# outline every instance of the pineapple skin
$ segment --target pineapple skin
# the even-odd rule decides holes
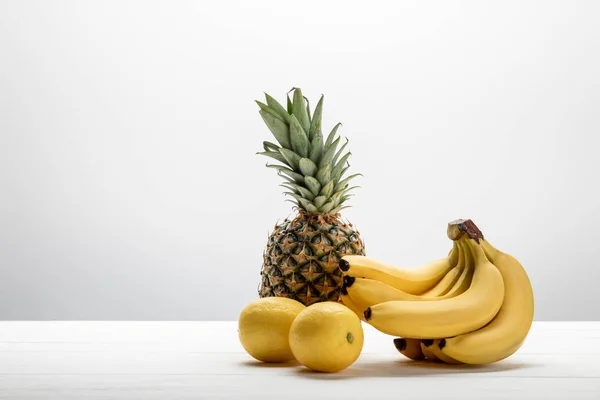
[[[276,226],[270,236],[263,257],[263,263],[261,271],[261,281],[258,292],[260,297],[285,297],[297,300],[307,306],[322,301],[339,301],[342,284],[342,276],[338,261],[345,255],[366,255],[364,244],[359,233],[351,224],[342,220],[339,214],[311,214],[301,209],[293,220],[285,220]]]

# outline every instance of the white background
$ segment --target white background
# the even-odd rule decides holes
[[[451,245],[446,236],[446,223],[457,218],[472,218],[492,243],[520,259],[531,276],[536,298],[536,320],[600,320],[598,236],[600,194],[598,189],[600,118],[600,1],[388,1],[212,1],[0,1],[0,319],[236,319],[243,305],[256,298],[263,249],[273,224],[292,213],[274,171],[264,168],[267,159],[254,154],[270,136],[253,103],[265,91],[282,100],[291,86],[300,86],[314,105],[321,93],[325,94],[324,129],[342,121],[341,134],[350,138],[352,171],[365,174],[345,216],[359,228],[370,256],[402,266],[416,266],[446,255]]]

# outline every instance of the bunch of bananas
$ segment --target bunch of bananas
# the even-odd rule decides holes
[[[419,360],[426,359],[455,364],[483,364],[495,362],[510,356],[519,349],[529,332],[534,314],[533,290],[526,272],[515,258],[494,248],[471,220],[456,220],[448,224],[448,236],[454,244],[447,256],[424,266],[406,269],[392,266],[364,256],[346,256],[339,262],[343,275],[342,301],[364,321],[385,334],[396,336],[394,344],[398,351],[410,359]]]

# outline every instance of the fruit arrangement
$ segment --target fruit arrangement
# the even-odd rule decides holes
[[[346,256],[340,262],[344,281],[342,301],[366,322],[381,332],[398,337],[393,341],[398,351],[411,359],[439,360],[448,363],[483,364],[495,362],[510,356],[520,348],[530,330],[534,313],[534,301],[532,288],[526,272],[515,258],[494,248],[471,220],[458,220],[448,224],[448,237],[454,242],[448,256],[424,266],[410,269],[404,269],[388,265],[364,256]]]
[[[515,258],[494,248],[471,220],[457,220],[448,224],[447,234],[453,243],[448,255],[426,265],[414,268],[400,268],[366,256],[364,244],[358,231],[340,215],[351,195],[350,181],[361,174],[346,175],[350,152],[344,153],[348,141],[341,145],[336,132],[341,124],[335,125],[325,140],[321,131],[323,95],[313,111],[299,88],[293,88],[285,108],[266,93],[266,103],[258,101],[259,113],[278,143],[263,141],[264,152],[258,153],[279,162],[266,166],[276,170],[298,214],[276,225],[264,250],[258,299],[245,307],[240,314],[238,324],[239,339],[244,349],[254,358],[263,362],[285,362],[295,360],[315,371],[336,372],[348,367],[358,359],[363,347],[363,322],[394,338],[393,345],[403,356],[416,361],[432,361],[450,364],[484,364],[499,361],[515,353],[524,342],[532,324],[534,309],[533,291],[526,272]]]

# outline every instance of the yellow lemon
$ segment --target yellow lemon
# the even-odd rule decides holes
[[[246,306],[240,314],[238,324],[239,339],[244,349],[255,359],[265,362],[285,362],[294,359],[288,340],[290,327],[295,318],[305,307],[302,303],[288,298],[276,297],[266,297],[255,301]]]
[[[291,326],[289,340],[292,351],[296,359],[305,366],[313,370],[323,372],[336,372],[347,368],[357,360],[362,350],[364,337],[361,322],[357,315],[347,307],[337,302],[320,302],[312,305],[304,309],[296,318]]]

